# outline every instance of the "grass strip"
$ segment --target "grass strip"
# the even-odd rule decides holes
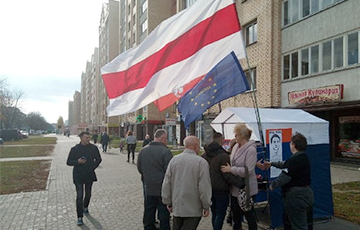
[[[50,160],[35,160],[33,161],[18,161],[0,162],[0,194],[9,194],[23,192],[27,192],[45,190],[49,173],[51,162]]]
[[[50,155],[53,151],[55,145],[54,145],[32,146],[31,145],[27,146],[0,146],[0,158],[6,158],[25,157],[46,156]]]
[[[56,144],[57,137],[52,137],[34,136],[29,136],[29,138],[25,138],[17,141],[7,141],[3,144],[6,146],[7,145],[40,145],[45,144],[43,145],[52,144]]]

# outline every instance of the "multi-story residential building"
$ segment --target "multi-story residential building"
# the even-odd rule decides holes
[[[120,19],[119,35],[120,39],[119,47],[121,52],[123,52],[141,43],[156,26],[164,20],[176,13],[176,1],[146,0],[122,0],[119,5]],[[156,106],[152,103],[143,108],[128,114],[120,116],[120,135],[124,136],[128,130],[132,130],[138,139],[143,139],[147,133],[148,134],[152,135],[156,129],[162,127],[167,129],[169,134],[168,140],[171,142],[175,133],[175,126],[171,125],[166,125],[165,121],[167,118],[171,118],[175,119],[175,108],[173,107],[166,109],[165,111],[159,112]]]
[[[68,124],[69,122],[68,126],[70,130],[71,134],[78,134],[78,127],[80,123],[81,119],[81,93],[77,91],[76,90],[73,96],[73,101],[69,101],[69,112],[68,117],[69,115]]]
[[[281,92],[280,91],[281,70],[280,66],[281,60],[281,55],[280,51],[281,43],[281,0],[270,1],[252,0],[250,1],[236,1],[236,5],[240,23],[242,28],[243,37],[248,59],[241,59],[240,62],[251,88],[249,91],[223,101],[219,105],[215,105],[206,111],[203,117],[194,122],[190,129],[190,133],[194,134],[200,138],[203,144],[211,140],[213,132],[210,123],[225,107],[264,107],[273,108],[281,106],[280,99]],[[178,0],[178,10],[182,10],[182,7],[187,7],[192,5],[195,1],[190,1]],[[182,139],[180,135],[178,138]]]
[[[281,77],[281,107],[300,108],[306,110],[317,116],[329,121],[330,127],[331,158],[347,158],[360,159],[360,66],[359,61],[360,55],[359,51],[360,41],[360,3],[356,0],[282,0],[282,6],[281,55],[282,59],[281,66],[282,70]]]
[[[93,54],[91,58],[91,67],[89,79],[89,94],[90,92],[89,99],[89,125],[91,125],[92,130],[90,131],[98,131],[99,117],[98,115],[99,113],[97,106],[98,103],[97,98],[98,100],[99,89],[97,86],[99,85],[100,77],[101,77],[99,71],[99,63],[98,48],[95,48]]]
[[[74,103],[73,101],[69,101],[68,104],[68,126],[71,127],[74,125]]]
[[[114,59],[119,53],[119,1],[109,0],[109,2],[103,4],[101,14],[99,29],[99,69],[105,65]],[[99,89],[97,102],[99,122],[97,125],[98,131],[101,132],[107,131],[110,134],[118,134],[120,121],[118,116],[111,117],[107,117],[106,112],[106,107],[108,106],[109,102],[103,82],[100,76],[97,88]]]

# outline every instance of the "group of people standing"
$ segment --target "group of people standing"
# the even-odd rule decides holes
[[[248,195],[254,200],[258,192],[258,186],[255,171],[256,167],[267,171],[271,166],[284,169],[278,178],[269,184],[269,191],[281,186],[285,209],[283,216],[285,230],[299,230],[312,229],[312,205],[314,200],[312,191],[310,187],[310,162],[305,152],[307,145],[306,138],[298,132],[291,137],[290,149],[293,154],[289,159],[283,162],[263,162],[257,160],[256,143],[250,139],[252,132],[245,124],[237,124],[234,129],[235,137],[229,153],[222,148],[223,137],[221,133],[214,133],[213,141],[204,147],[205,153],[199,157],[200,148],[200,140],[194,136],[189,136],[184,139],[185,150],[180,154],[173,156],[172,152],[167,148],[167,131],[163,129],[156,130],[153,141],[148,137],[138,155],[137,166],[143,184],[144,206],[143,224],[145,230],[155,230],[158,218],[160,230],[170,229],[170,212],[173,217],[173,230],[191,230],[197,228],[202,217],[208,217],[211,209],[213,230],[218,230],[222,228],[229,204],[232,212],[232,226],[234,230],[241,230],[244,216],[250,230],[258,229],[256,213],[253,205],[248,209],[244,210],[238,203],[238,198],[241,189],[245,189]],[[96,180],[95,170],[102,161],[98,149],[89,144],[90,136],[85,132],[79,135],[82,142],[70,150],[67,164],[74,167],[73,173],[77,194],[78,225],[82,224],[83,213],[88,213],[92,182]],[[137,140],[130,131],[125,139],[128,145],[128,163]],[[83,196],[84,190],[85,186],[85,200]],[[132,159],[134,163],[134,153]]]

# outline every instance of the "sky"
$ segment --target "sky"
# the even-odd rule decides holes
[[[98,29],[100,20],[102,5],[107,0],[63,0],[59,1],[51,0],[1,0],[0,5],[0,24],[1,28],[0,43],[0,78],[6,79],[8,89],[22,90],[25,94],[19,107],[23,113],[38,112],[43,116],[48,123],[56,123],[59,117],[63,117],[64,121],[68,119],[68,102],[73,99],[75,91],[80,91],[81,85],[81,75],[85,70],[87,61],[91,59],[95,47],[98,47]]]

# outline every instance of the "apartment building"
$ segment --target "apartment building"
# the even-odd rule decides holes
[[[119,13],[120,11],[119,24],[119,48],[121,53],[141,43],[156,27],[161,22],[176,13],[176,1],[174,0],[169,1],[155,0],[121,0],[119,6]],[[173,137],[175,134],[175,126],[166,124],[166,119],[176,119],[176,111],[174,106],[165,110],[166,111],[159,112],[156,106],[152,103],[143,108],[128,114],[120,116],[120,136],[125,136],[127,131],[129,130],[133,131],[137,139],[143,139],[147,133],[148,134],[152,135],[157,128],[164,128],[168,130],[169,136],[169,141],[172,141]]]
[[[72,127],[74,124],[74,101],[69,101],[68,104],[68,127]]]
[[[281,94],[280,90],[281,76],[281,54],[280,50],[281,46],[281,0],[270,1],[254,0],[241,1],[236,1],[237,11],[241,26],[248,59],[241,59],[240,62],[251,88],[249,91],[226,100],[208,109],[204,116],[200,118],[191,125],[189,132],[198,136],[203,144],[211,140],[213,133],[210,123],[222,110],[228,107],[255,107],[257,103],[258,107],[276,108],[281,106],[280,98]],[[183,0],[178,0],[177,3],[178,10],[182,10],[182,7],[189,7],[197,1]],[[182,127],[182,123],[178,122],[181,131],[177,131],[178,139],[181,139]]]
[[[79,91],[75,91],[75,92],[73,96],[73,101],[69,101],[68,108],[69,113],[68,115],[69,119],[68,120],[68,126],[70,130],[71,134],[78,134],[78,128],[80,123],[81,117],[81,94]]]
[[[330,132],[331,158],[336,159],[360,159],[360,66],[359,61],[360,55],[359,51],[360,41],[360,3],[356,0],[282,0],[281,59],[281,106],[288,108],[301,108],[328,121],[330,125]]]
[[[109,0],[108,2],[103,4],[101,13],[99,29],[99,69],[105,65],[114,59],[119,53],[119,1]],[[106,113],[106,109],[109,103],[109,100],[102,80],[100,74],[98,76],[97,86],[98,92],[96,102],[97,100],[97,112],[98,122],[96,125],[96,129],[98,132],[102,132],[106,131],[110,134],[118,134],[119,130],[119,122],[120,124],[119,116],[108,117]]]

